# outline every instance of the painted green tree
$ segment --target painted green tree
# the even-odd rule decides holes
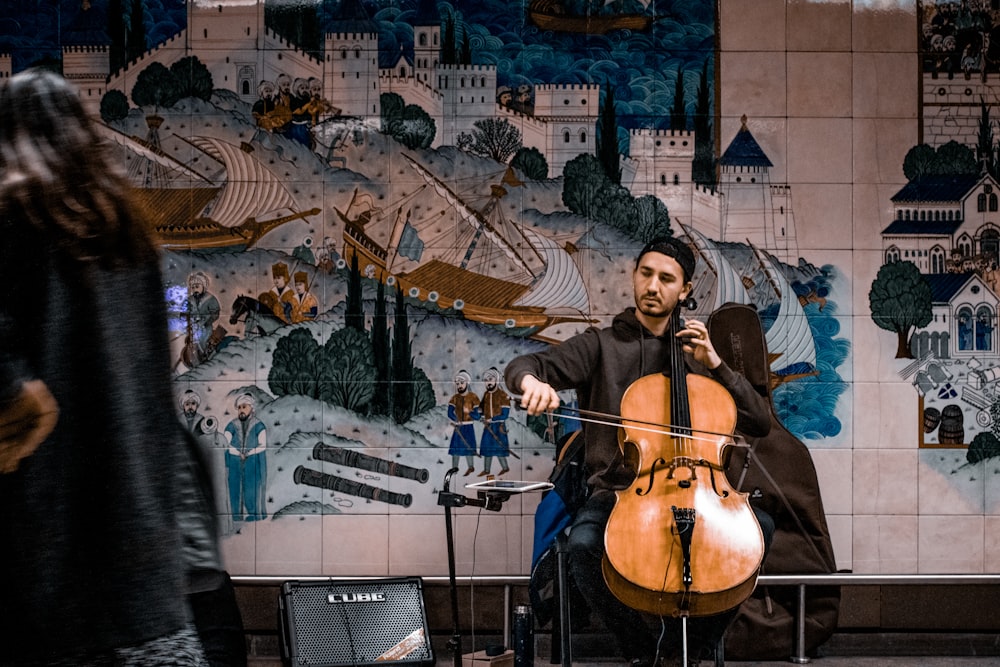
[[[907,261],[895,261],[883,265],[872,284],[869,295],[869,303],[873,321],[880,327],[897,335],[897,345],[896,358],[914,358],[908,342],[914,329],[926,326],[932,319],[932,295],[930,286],[915,264]]]

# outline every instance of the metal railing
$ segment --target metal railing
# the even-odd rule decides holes
[[[798,588],[796,623],[796,653],[788,658],[792,663],[807,664],[812,660],[806,655],[805,636],[805,624],[806,590],[810,586],[919,585],[1000,585],[1000,574],[882,574],[835,573],[831,574],[802,574],[760,575],[757,580],[757,586],[794,586]],[[508,575],[504,576],[456,576],[456,584],[504,586],[504,627],[503,634],[505,646],[510,644],[510,623],[512,607],[512,591],[515,586],[528,586],[530,579],[527,575]],[[384,579],[388,577],[365,576],[361,577],[331,576],[232,576],[233,581],[236,586],[279,586],[286,581],[347,581]],[[449,576],[428,576],[419,578],[426,584],[448,586],[451,582]]]
[[[758,577],[757,586],[798,586],[796,621],[796,653],[788,659],[793,663],[804,664],[811,662],[806,654],[805,637],[806,616],[805,612],[807,586],[850,586],[873,585],[963,585],[1000,584],[1000,574],[875,574],[836,573],[832,574],[804,574],[762,575]]]

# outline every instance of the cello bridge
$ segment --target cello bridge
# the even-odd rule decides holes
[[[676,471],[680,468],[687,468],[690,473],[689,477],[679,481],[684,482],[689,482],[692,480],[697,480],[696,466],[704,463],[700,460],[696,460],[690,457],[685,457],[674,457],[669,464],[668,469],[667,480],[674,479]]]

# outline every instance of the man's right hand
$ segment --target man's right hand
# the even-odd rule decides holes
[[[521,397],[520,404],[530,415],[535,416],[556,410],[561,402],[558,394],[552,386],[531,375],[525,375],[521,381]]]

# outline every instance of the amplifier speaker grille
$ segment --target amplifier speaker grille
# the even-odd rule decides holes
[[[282,657],[290,667],[343,667],[357,665],[433,665],[434,661],[422,595],[422,581],[418,578],[342,581],[288,581],[283,583],[279,603]]]

